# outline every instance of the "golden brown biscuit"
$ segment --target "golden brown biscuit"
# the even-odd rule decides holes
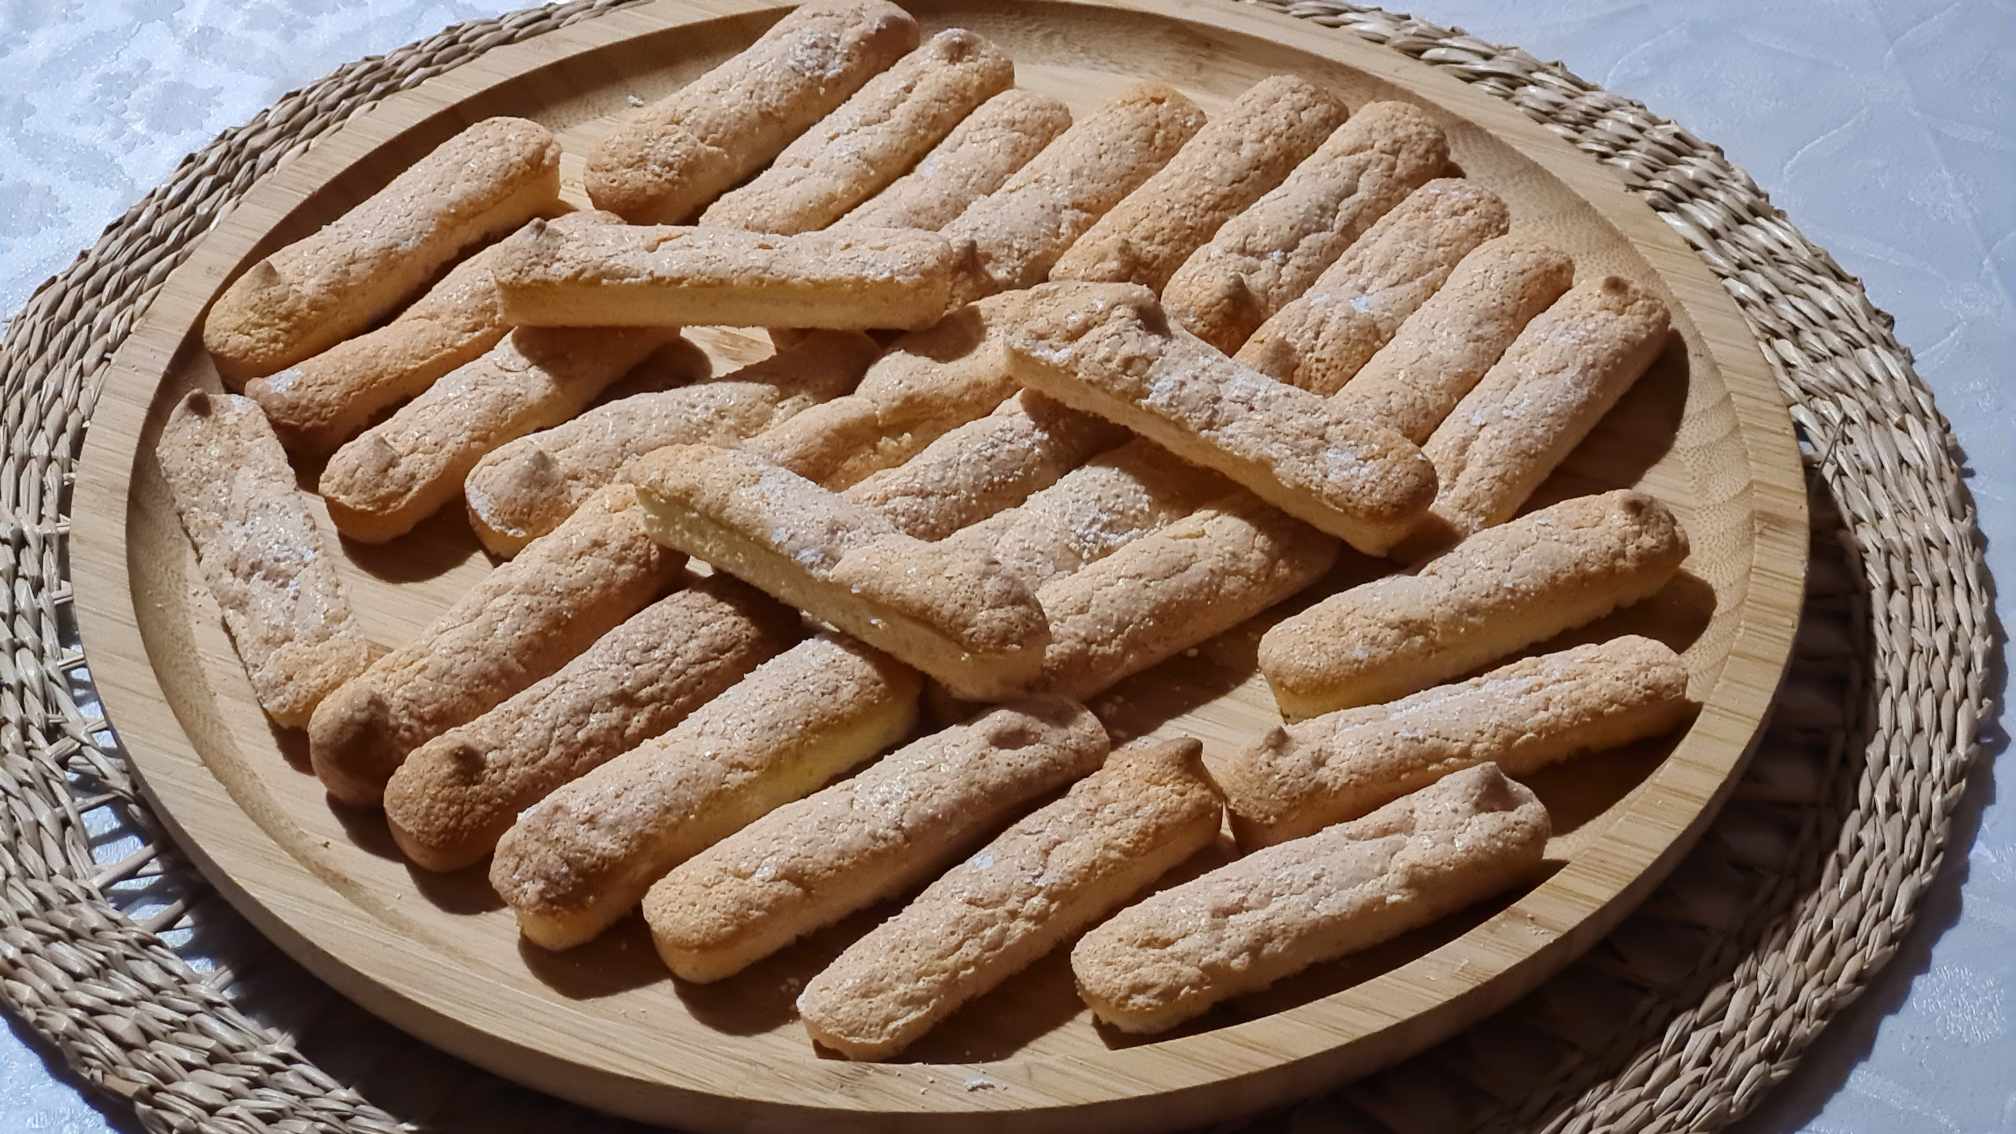
[[[1012,372],[1019,381],[1075,408],[1116,421],[1188,460],[1219,472],[1283,510],[1371,555],[1385,551],[1424,515],[1435,494],[1434,472],[1417,447],[1391,430],[1358,422],[1324,399],[1253,372],[1168,323],[1151,292],[1139,285],[1051,283],[1029,291],[1007,336]]]
[[[1652,639],[1629,636],[1516,661],[1460,684],[1435,687],[1391,703],[1344,710],[1275,729],[1212,772],[1226,794],[1234,835],[1245,848],[1280,843],[1365,813],[1461,769],[1492,762],[1512,776],[1522,776],[1579,753],[1603,750],[1669,731],[1690,713],[1687,669],[1673,650]]]
[[[279,726],[304,727],[318,702],[365,669],[378,652],[359,628],[337,569],[272,429],[256,405],[246,398],[192,391],[173,409],[156,445],[156,456],[205,580],[216,601],[261,707]]]
[[[1235,356],[1241,362],[1279,380],[1325,395],[1336,393],[1441,285],[1464,257],[1486,241],[1507,232],[1510,211],[1496,195],[1463,179],[1446,178],[1428,182],[1379,220],[1310,286],[1305,294],[1284,306],[1256,331]]]
[[[1669,510],[1651,497],[1629,489],[1569,500],[1473,536],[1414,573],[1375,579],[1324,600],[1274,626],[1261,640],[1258,658],[1284,716],[1291,720],[1394,699],[1445,682],[1650,596],[1670,580],[1688,553],[1687,536]]]
[[[1185,463],[1157,445],[1137,439],[1091,459],[1018,505],[959,531],[946,539],[947,546],[965,553],[991,556],[1032,588],[1040,588],[1113,553],[1132,540],[1190,514],[1205,503],[1232,490],[1231,483],[1210,472]]]
[[[491,553],[508,558],[532,539],[556,527],[584,500],[614,479],[624,462],[669,443],[734,445],[852,389],[880,348],[864,333],[811,331],[798,345],[717,378],[673,389],[646,392],[613,400],[560,425],[502,445],[480,459],[462,484],[472,526]]]
[[[1240,214],[1229,219],[1206,244],[1184,262],[1161,291],[1172,319],[1224,353],[1233,354],[1264,321],[1304,292],[1361,234],[1415,189],[1441,173],[1450,161],[1446,137],[1425,112],[1402,102],[1377,102],[1364,105],[1281,183]]]
[[[972,244],[917,230],[851,230],[779,236],[731,229],[669,226],[616,226],[566,231],[540,221],[499,251],[493,274],[508,318],[521,325],[678,327],[683,325],[772,326],[853,330],[927,327],[952,310],[954,285],[972,268]]]
[[[204,321],[203,340],[225,382],[237,385],[310,358],[369,326],[430,280],[462,250],[509,231],[558,204],[560,147],[546,127],[521,118],[490,118],[468,128],[401,173],[389,185],[329,225],[255,263],[217,298]]]
[[[779,233],[798,233],[824,228],[916,164],[976,107],[1014,84],[1014,62],[997,47],[972,31],[955,28],[941,31],[867,83],[836,110],[786,147],[761,175],[716,200],[700,217],[700,223]]]
[[[966,1003],[991,990],[1137,894],[1156,878],[1214,841],[1220,826],[1221,803],[1199,763],[1198,740],[1141,740],[1113,752],[1102,769],[1075,784],[1063,798],[1027,816],[927,887],[909,906],[858,940],[807,985],[796,1003],[813,1040],[856,1060],[890,1059]]]
[[[1546,808],[1526,789],[1487,764],[1456,774],[1362,819],[1255,853],[1133,905],[1080,939],[1070,955],[1080,995],[1101,1020],[1131,1034],[1161,1032],[1202,1014],[1218,1002],[1261,989],[1299,971],[1384,941],[1523,882],[1539,867],[1551,829]]]
[[[1178,268],[1224,224],[1278,185],[1344,121],[1348,112],[1341,101],[1311,82],[1296,76],[1276,75],[1253,85],[1220,116],[1206,124],[1167,164],[1102,217],[1064,253],[1050,273],[1052,279],[1139,283],[1159,292]]]
[[[491,884],[513,909],[525,938],[549,950],[582,945],[635,909],[650,885],[674,866],[784,803],[804,797],[904,738],[915,724],[920,681],[916,672],[848,638],[821,634],[770,660],[672,729],[566,785],[526,811],[499,842],[489,873]]]
[[[383,796],[388,825],[408,859],[428,870],[453,871],[482,861],[524,810],[565,784],[671,728],[799,638],[798,615],[732,578],[712,575],[657,601],[616,627],[559,670],[473,720],[420,745],[392,775]]]
[[[493,245],[468,257],[390,322],[277,373],[249,381],[244,391],[260,405],[289,449],[315,455],[327,454],[367,426],[379,413],[427,390],[437,379],[487,353],[510,330],[490,272],[500,245]],[[587,225],[621,223],[613,213],[590,211],[571,213],[550,223],[564,229]]]
[[[946,433],[902,465],[873,474],[847,490],[846,497],[877,510],[907,534],[922,540],[943,540],[958,531],[1023,502],[1031,493],[1049,486],[1094,455],[1125,440],[1127,431],[1102,419],[1067,408],[1031,391],[1023,391],[1002,404],[994,413]]]
[[[1021,298],[1013,292],[966,305],[930,327],[902,335],[870,366],[853,394],[804,412],[751,440],[745,448],[832,490],[846,489],[874,472],[899,465],[951,429],[988,414],[1016,391],[1001,338],[1003,322]]]
[[[878,0],[815,0],[788,13],[751,46],[669,96],[624,116],[589,154],[585,185],[596,207],[613,211],[636,223],[682,222],[719,194],[763,167],[792,141],[919,43],[917,22],[896,5]]]
[[[1141,84],[1075,124],[1009,178],[998,190],[976,201],[941,230],[947,236],[971,241],[978,250],[978,269],[962,281],[959,299],[968,301],[1003,291],[1029,287],[1043,280],[1061,255],[1100,217],[1164,166],[1203,125],[1206,117],[1186,97],[1162,83]]]
[[[1402,556],[1417,560],[1469,533],[1507,520],[1649,367],[1665,345],[1670,324],[1666,304],[1648,291],[1615,276],[1580,283],[1533,320],[1428,440],[1423,450],[1436,468],[1440,487],[1428,520],[1408,540]]]
[[[389,653],[318,705],[309,723],[310,762],[329,793],[343,803],[378,806],[386,781],[411,750],[451,728],[471,720],[559,668],[656,597],[676,576],[685,558],[660,546],[643,530],[629,485],[616,485],[592,498],[559,528],[531,544],[518,558],[491,571],[412,641]]]
[[[1463,259],[1440,289],[1419,308],[1336,395],[1338,401],[1365,419],[1389,426],[1421,445],[1533,318],[1559,298],[1572,284],[1573,262],[1567,255],[1538,242],[1515,236],[1503,236],[1485,242]]]
[[[618,379],[671,339],[676,332],[654,329],[518,328],[484,356],[446,376],[391,417],[338,449],[325,466],[317,486],[337,527],[346,537],[368,543],[384,542],[405,534],[460,494],[465,478],[484,456],[502,444],[571,419]]]
[[[650,888],[644,900],[645,917],[660,955],[677,976],[693,982],[710,982],[732,975],[816,929],[937,873],[940,868],[1032,800],[1094,770],[1107,754],[1108,738],[1096,718],[1077,703],[1036,698],[1000,706],[895,751],[854,777],[771,812],[673,869]]]
[[[1069,109],[1054,97],[1012,88],[994,96],[969,115],[909,172],[835,222],[837,227],[941,229],[974,201],[993,192],[1072,124]]]
[[[1238,491],[1133,541],[1081,570],[1045,585],[1037,595],[1052,629],[1037,690],[1087,700],[1124,679],[1242,623],[1320,579],[1338,559],[1337,541],[1244,493]]]
[[[879,514],[746,452],[702,446],[668,446],[631,465],[646,528],[660,543],[687,551],[936,678],[961,696],[983,700],[1013,695],[1035,676],[1050,632],[1030,589],[992,561],[910,538]]]

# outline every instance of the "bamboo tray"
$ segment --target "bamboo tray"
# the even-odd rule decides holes
[[[611,1112],[693,1128],[925,1129],[964,1115],[979,1128],[1111,1130],[1204,1122],[1310,1092],[1406,1056],[1506,1005],[1591,946],[1664,876],[1719,807],[1757,733],[1789,652],[1805,565],[1804,489],[1784,403],[1740,315],[1700,260],[1610,173],[1513,109],[1420,63],[1259,9],[1167,0],[999,4],[950,0],[910,4],[928,27],[972,26],[1015,56],[1021,85],[1060,96],[1082,113],[1141,77],[1171,81],[1211,111],[1266,74],[1293,71],[1330,84],[1352,104],[1404,97],[1439,116],[1464,171],[1508,200],[1515,225],[1575,254],[1579,273],[1617,272],[1658,288],[1674,310],[1675,338],[1651,372],[1537,496],[1539,501],[1635,483],[1675,506],[1694,540],[1686,574],[1657,599],[1577,634],[1583,639],[1640,631],[1684,647],[1702,712],[1682,735],[1556,769],[1532,780],[1557,819],[1546,878],[1528,892],[1276,988],[1168,1038],[1140,1043],[1094,1027],[1076,1000],[1061,953],[959,1014],[895,1065],[856,1065],[814,1053],[789,1009],[797,987],[884,910],[850,920],[719,986],[675,987],[633,921],[586,949],[555,956],[524,946],[478,870],[439,878],[406,868],[377,816],[332,809],[305,768],[305,740],[273,730],[258,710],[170,508],[150,451],[168,409],[187,388],[219,384],[193,333],[211,297],[255,258],[324,224],[467,123],[500,112],[539,118],[562,136],[569,197],[580,202],[581,155],[629,97],[657,98],[742,47],[782,10],[755,0],[662,0],[507,46],[373,107],[256,186],[174,275],[114,359],[85,447],[75,500],[74,576],[94,680],[159,812],[220,890],[278,944],[355,1000],[422,1038],[510,1077]],[[1132,680],[1094,705],[1120,730],[1189,732],[1224,753],[1279,720],[1253,665],[1254,624]],[[346,579],[370,634],[387,645],[406,639],[490,566],[455,508],[384,548],[344,545]],[[765,353],[765,340],[740,331],[690,331],[718,371]]]

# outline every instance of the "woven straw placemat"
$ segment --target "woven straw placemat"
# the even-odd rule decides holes
[[[1643,108],[1530,56],[1411,18],[1329,0],[1272,0],[1271,5],[1415,57],[1510,101],[1622,175],[1723,278],[1773,362],[1809,457],[1814,553],[1804,620],[1789,678],[1738,794],[1668,884],[1600,946],[1513,1010],[1404,1065],[1251,1125],[1296,1130],[1716,1130],[1745,1115],[1893,954],[1944,854],[1951,816],[1974,758],[1993,640],[1980,540],[1950,433],[1885,315],[1717,149]],[[69,479],[106,361],[196,239],[259,177],[380,98],[505,45],[636,1],[582,1],[455,27],[424,42],[337,70],[196,153],[27,303],[0,344],[0,523],[0,609],[12,640],[0,666],[0,980],[8,1008],[54,1045],[84,1082],[127,1099],[148,1131],[380,1133],[413,1124],[444,1129],[611,1129],[611,1123],[511,1086],[424,1047],[349,1006],[263,942],[202,883],[153,822],[97,709],[74,622],[65,548]],[[107,863],[94,853],[94,834],[118,825],[141,833],[141,850]]]

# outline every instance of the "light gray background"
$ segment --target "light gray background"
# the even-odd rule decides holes
[[[1963,443],[1996,577],[2016,580],[2016,302],[2016,7],[2004,0],[1695,0],[1682,4],[1621,0],[1563,0],[1508,6],[1486,0],[1429,0],[1421,15],[1553,59],[1722,145],[1810,235],[1865,281],[1876,303],[1890,312]],[[346,62],[515,5],[494,0],[0,0],[0,310],[11,311],[189,153],[291,90]],[[1900,1130],[2016,1133],[2016,805],[1997,800],[1993,764],[1980,768],[1957,827],[1956,845],[1907,945],[1871,991],[1825,1034],[1798,1073],[1772,1095],[1750,1130],[1874,1133]],[[11,1132],[133,1129],[129,1115],[100,1113],[11,1019],[0,1035],[0,1126]],[[1990,723],[1989,753],[2000,753],[2003,732]]]

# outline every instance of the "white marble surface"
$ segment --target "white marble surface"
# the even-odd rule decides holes
[[[1499,42],[1517,43],[1683,123],[1749,169],[1806,232],[1866,281],[1876,303],[1891,312],[1965,446],[1995,575],[2016,579],[2016,379],[2016,62],[2016,7],[2005,0],[1703,0],[1682,5],[1626,0],[1550,0],[1513,6],[1482,0],[1434,0],[1421,14]],[[188,153],[293,88],[363,54],[385,51],[455,22],[516,6],[490,0],[0,0],[0,310],[10,312]],[[1890,1131],[2016,1132],[2016,805],[1997,798],[1993,765],[1981,769],[1961,814],[1956,848],[1900,956],[1749,1123],[1749,1130],[1873,1134]],[[135,1127],[130,1118],[87,1102],[11,1018],[0,1036],[0,1129],[94,1133]],[[1990,728],[1990,754],[2001,751],[2002,730]]]

